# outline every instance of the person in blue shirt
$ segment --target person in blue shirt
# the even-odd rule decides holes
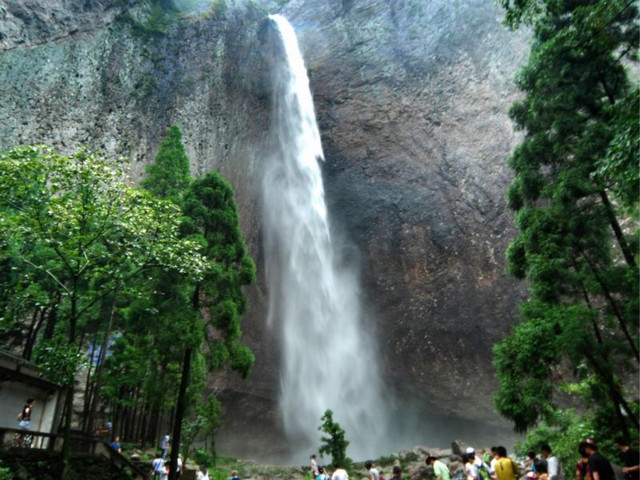
[[[120,442],[120,437],[118,436],[117,435],[114,439],[114,440],[110,445],[111,448],[118,453],[122,454],[122,448]]]

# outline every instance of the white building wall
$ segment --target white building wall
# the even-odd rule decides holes
[[[0,427],[9,428],[18,428],[19,421],[17,417],[21,413],[27,399],[32,398],[36,399],[31,416],[31,429],[35,431],[47,432],[51,432],[54,426],[55,412],[59,392],[49,393],[47,390],[13,381],[5,381],[0,384]]]

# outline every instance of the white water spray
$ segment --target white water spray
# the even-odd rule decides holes
[[[373,325],[361,318],[357,275],[339,265],[328,220],[319,161],[324,159],[307,74],[294,30],[284,17],[270,16],[273,42],[278,58],[271,59],[273,106],[271,125],[273,152],[265,161],[266,169],[263,184],[265,252],[271,326],[279,329],[282,353],[280,408],[291,452],[298,459],[318,450],[321,434],[318,429],[325,410],[332,409],[335,420],[343,427],[350,442],[347,453],[353,459],[364,459],[379,454],[386,435],[386,419],[376,351],[371,333]]]

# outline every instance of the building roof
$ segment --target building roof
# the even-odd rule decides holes
[[[0,349],[0,382],[9,381],[16,381],[32,385],[52,391],[58,390],[62,387],[39,376],[39,370],[37,365],[27,360],[4,349]]]

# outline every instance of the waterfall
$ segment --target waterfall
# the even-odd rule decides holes
[[[307,74],[294,30],[284,17],[274,14],[270,19],[271,64],[272,114],[270,129],[271,153],[266,154],[263,182],[264,234],[266,272],[269,295],[269,323],[279,334],[281,352],[280,411],[292,458],[306,458],[319,449],[321,433],[317,430],[326,409],[333,410],[335,420],[344,428],[349,445],[347,455],[355,459],[364,459],[380,453],[387,434],[385,409],[376,348],[373,338],[373,320],[362,316],[357,272],[344,266],[333,239],[324,196],[324,187],[319,162],[324,160]]]

